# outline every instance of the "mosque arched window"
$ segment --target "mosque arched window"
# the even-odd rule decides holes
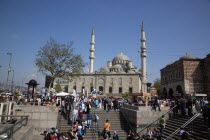
[[[129,78],[129,84],[132,84],[132,78]]]
[[[82,83],[83,85],[85,82],[85,78],[83,78]]]
[[[122,85],[122,78],[119,78],[119,85]]]

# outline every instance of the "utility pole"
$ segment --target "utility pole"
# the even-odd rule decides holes
[[[2,85],[0,80],[0,87],[1,89],[1,85]],[[1,65],[0,68],[2,67]],[[0,78],[1,80],[1,76]]]
[[[7,78],[6,87],[6,91],[8,87],[9,75],[10,71],[11,73],[11,61],[12,53],[8,53],[6,54],[10,55],[10,59],[9,64]]]
[[[13,72],[12,80],[11,89],[11,93],[13,93],[14,81],[14,70],[12,70]]]

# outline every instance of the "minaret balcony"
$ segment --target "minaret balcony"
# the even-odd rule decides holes
[[[89,51],[91,52],[95,52],[95,49],[90,49]]]
[[[146,54],[141,54],[141,57],[146,57]]]
[[[146,38],[142,38],[141,41],[142,42],[146,42]]]
[[[92,56],[89,56],[89,59],[94,59],[96,57]]]

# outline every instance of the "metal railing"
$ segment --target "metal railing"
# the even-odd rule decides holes
[[[196,114],[192,117],[186,122],[180,127],[183,128],[184,128],[194,121],[200,114],[201,113],[198,113]],[[175,131],[164,140],[170,140],[171,138],[176,136],[178,140],[180,138],[181,137],[176,135],[180,132],[180,128],[179,128]]]
[[[176,105],[174,106],[167,111],[166,113],[162,114],[162,115],[151,123],[147,125],[142,129],[138,132],[138,136],[139,134],[141,137],[141,132],[142,132],[146,129],[150,128],[150,127],[154,126],[154,123],[158,123],[156,124],[158,128],[159,126],[159,121],[163,114],[165,116],[165,115],[171,113],[169,112],[173,111],[174,108],[175,110]]]
[[[135,132],[133,128],[126,117],[121,108],[120,111],[123,115],[124,119],[125,119],[127,124],[127,129],[129,133],[129,127],[131,131]],[[137,133],[134,134],[137,135],[137,136],[140,140],[140,135]],[[116,113],[116,110],[115,111]],[[119,115],[119,117],[120,117],[120,116]]]
[[[95,140],[96,140],[100,138],[100,136],[99,131],[100,133],[98,122],[96,123],[97,122],[93,123],[93,120],[91,126],[92,139]],[[95,110],[96,112],[97,108],[95,104],[93,102],[92,106],[93,110],[92,109],[93,113],[91,114],[96,115]]]
[[[4,140],[13,138],[13,134],[17,131],[23,126],[26,126],[28,122],[28,117],[30,116],[26,115],[0,115],[0,117],[13,117],[11,118],[16,117],[21,117],[21,119],[17,121],[13,124],[8,127],[4,128],[1,132],[0,130],[0,139]],[[25,122],[25,123],[22,122],[26,121]]]
[[[56,128],[59,129],[60,125],[61,117],[61,108],[60,107],[56,108],[58,109],[58,113],[57,122]]]

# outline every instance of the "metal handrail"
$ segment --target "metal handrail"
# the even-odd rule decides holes
[[[59,106],[58,111],[57,123],[56,128],[58,129],[60,127],[60,123],[61,115],[60,108]]]
[[[199,113],[196,114],[186,122],[180,127],[183,128],[184,128],[193,121],[201,114]],[[164,140],[168,140],[175,136],[180,130],[180,128],[179,128],[175,131]]]
[[[160,119],[162,116],[163,114],[165,116],[167,114],[171,112],[169,111],[171,111],[178,105],[175,105],[175,106],[169,109],[166,113],[162,114],[162,115],[151,123],[146,126],[137,133],[139,134],[146,129],[152,125],[159,120],[160,120]]]
[[[93,129],[92,131],[92,137],[93,139],[96,140],[97,138],[96,138],[97,137],[95,133],[99,131],[99,126],[97,127],[95,122],[95,129],[93,129],[93,127],[91,127]],[[93,115],[97,114],[95,112],[96,109],[97,109],[96,105],[93,103],[94,107],[93,107]],[[98,135],[98,140],[100,136]],[[92,122],[92,125],[93,125],[93,122]],[[97,128],[97,131],[96,131],[96,128]],[[97,123],[98,126],[98,123]],[[98,134],[98,133],[97,133]]]
[[[135,132],[132,127],[128,120],[127,119],[122,110],[120,110],[122,113],[127,123],[133,132]],[[138,133],[134,133],[139,137],[140,138],[139,134]],[[115,111],[116,113],[116,110]]]
[[[3,133],[8,133],[11,135],[8,135],[8,138],[11,138],[15,132],[21,128],[22,126],[26,126],[28,122],[28,117],[30,116],[26,115],[0,115],[0,117],[21,117],[21,119],[10,126],[5,128],[4,130],[0,131],[0,135],[5,134]],[[20,124],[22,125],[17,129],[15,131],[13,130],[15,126],[19,125]],[[25,120],[26,120],[25,124],[23,124],[21,123]]]

